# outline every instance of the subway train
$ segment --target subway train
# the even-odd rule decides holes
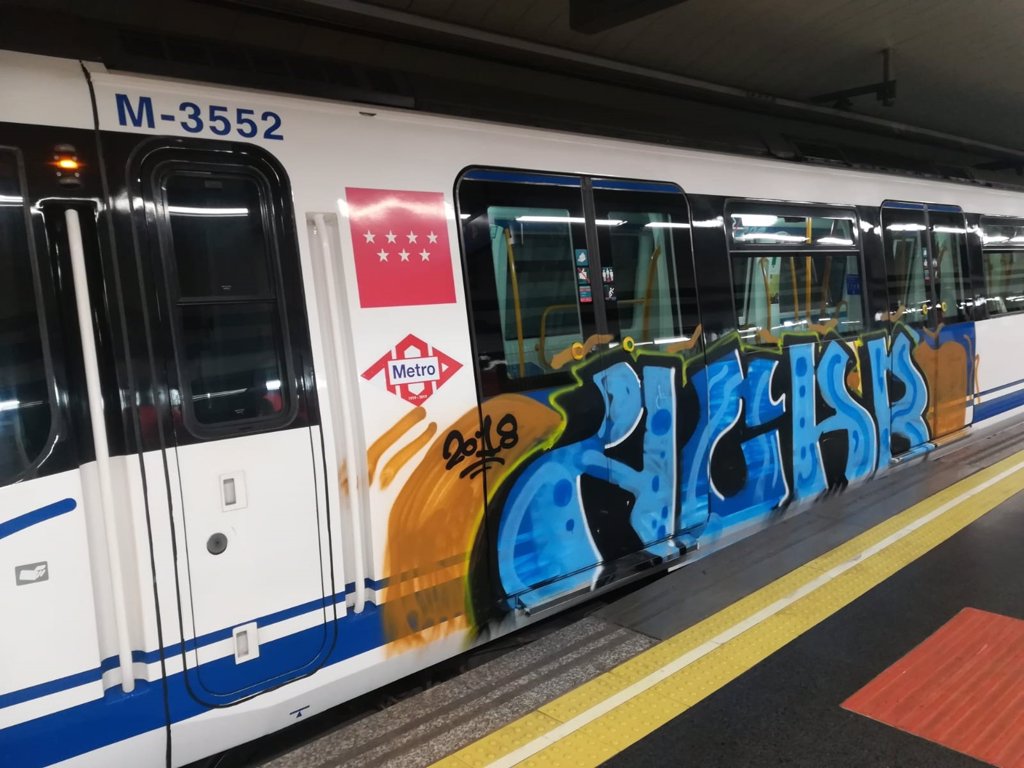
[[[182,766],[283,728],[634,578],[676,567],[1024,408],[1024,356],[1017,357],[1024,307],[1024,193],[1010,189],[675,148],[109,71],[95,63],[0,51],[0,381],[0,761],[6,766]]]

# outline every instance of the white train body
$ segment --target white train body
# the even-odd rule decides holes
[[[1017,192],[653,146],[105,71],[96,65],[0,51],[0,148],[22,193],[0,188],[0,206],[24,212],[31,252],[2,255],[37,263],[20,292],[36,286],[41,342],[13,326],[27,315],[3,316],[0,391],[0,438],[14,447],[0,477],[0,761],[5,765],[182,765],[287,726],[445,658],[634,571],[611,566],[582,474],[568,458],[545,491],[567,506],[564,571],[552,562],[557,535],[541,531],[541,453],[568,447],[562,390],[613,391],[638,404],[629,430],[615,425],[611,403],[597,434],[600,483],[617,483],[613,452],[643,425],[660,434],[646,361],[669,356],[659,402],[710,410],[707,446],[690,449],[692,427],[672,427],[672,518],[648,537],[638,512],[624,523],[641,544],[622,561],[661,566],[750,530],[787,505],[814,500],[817,487],[864,480],[900,458],[1017,412],[1024,403],[1024,362],[1012,352],[1022,321],[978,284],[987,239],[977,217],[1024,217],[1024,195]],[[823,334],[809,363],[830,354],[828,338],[860,358],[840,371],[855,405],[818,400],[820,423],[850,411],[871,434],[871,453],[855,468],[853,447],[833,448],[841,423],[813,434],[817,479],[779,462],[773,498],[769,480],[748,493],[761,506],[732,509],[713,467],[742,411],[714,428],[717,384],[701,384],[701,367],[728,358],[753,382],[749,360],[767,360],[765,411],[797,407],[779,394],[801,375],[796,351],[721,347],[776,339],[789,300],[793,330]],[[558,205],[486,204],[494,269],[506,270],[517,248],[523,275],[500,280],[498,315],[504,360],[485,359],[467,271],[472,220],[467,196],[536,185],[582,197],[581,215],[564,210],[578,265],[609,268],[607,249],[595,247],[605,219],[600,196],[671,194],[671,213],[643,225],[678,224],[669,267],[666,240],[629,240],[653,251],[644,295],[638,266],[630,300],[615,295],[614,273],[577,273],[575,320],[555,321],[556,299],[532,314],[518,293],[541,289],[526,270],[541,240],[499,222],[548,216]],[[925,223],[896,225],[962,249],[959,337],[950,342],[952,305],[897,332],[899,298],[886,313],[868,296],[884,247],[877,211],[895,199]],[[741,240],[767,247],[745,295],[769,314],[764,339],[746,327],[715,326],[701,242],[722,241],[723,286]],[[667,303],[651,314],[652,289],[696,260],[701,325]],[[867,353],[873,333],[882,359],[896,361],[899,334],[936,355],[906,351],[918,373],[878,372],[885,393],[868,394]],[[823,317],[811,318],[811,251],[823,236],[841,250],[845,280],[813,287]],[[742,200],[755,208],[779,201],[778,232],[740,231]],[[222,266],[191,269],[185,239],[206,256],[266,246],[269,261],[226,255]],[[13,351],[34,344],[45,351],[40,400],[28,411],[28,353]],[[199,389],[202,382],[229,381],[244,367],[267,372],[258,391]],[[781,428],[756,450],[786,452],[806,438]],[[262,220],[247,206],[189,206],[190,199],[228,200],[231,193],[259,202]],[[771,248],[772,237],[811,249],[793,256]],[[820,235],[821,222],[855,222],[839,236]],[[1013,263],[1012,233],[990,263]],[[960,209],[972,217],[957,227],[933,223]],[[166,244],[169,231],[180,245],[172,272]],[[661,322],[672,339],[637,335]],[[223,217],[227,241],[204,218]],[[926,425],[923,438],[896,418]],[[916,387],[928,397],[914,406],[908,393]],[[734,448],[753,450],[754,431]],[[741,413],[752,429],[752,398]],[[455,479],[479,456],[479,470]],[[703,219],[698,207],[725,206]],[[878,259],[864,256],[874,236]]]

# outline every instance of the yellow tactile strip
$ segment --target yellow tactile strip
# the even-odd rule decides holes
[[[944,489],[641,654],[434,764],[443,768],[477,768],[483,766],[596,766],[688,709],[1003,502],[1024,489],[1024,452],[1020,452]],[[801,590],[812,590],[760,620],[756,616]],[[647,688],[644,680],[671,665],[682,666]],[[737,634],[709,650],[709,643],[731,629]],[[901,533],[903,538],[887,544],[888,538]],[[687,665],[687,654],[700,656]],[[864,551],[886,544],[879,552]],[[845,568],[842,572],[829,576],[831,570]],[[829,579],[817,587],[812,582]],[[631,695],[630,686],[640,689]]]

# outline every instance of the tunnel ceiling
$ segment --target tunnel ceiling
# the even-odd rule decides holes
[[[882,50],[891,50],[891,73],[897,84],[895,103],[886,107],[871,94],[850,97],[848,108],[854,112],[1024,149],[1024,56],[1020,55],[1024,28],[1024,3],[891,0],[776,0],[769,3],[746,0],[402,0],[369,0],[366,5],[546,45],[662,72],[797,101],[809,101],[817,96],[880,83],[883,79]],[[320,5],[342,7],[347,4],[326,0]]]
[[[101,61],[109,67],[372,103],[739,152],[1018,185],[1024,180],[1024,62],[1017,39],[1024,31],[1024,3],[983,3],[829,0],[756,3],[745,0],[168,0],[127,3],[111,0],[0,0],[0,46]]]

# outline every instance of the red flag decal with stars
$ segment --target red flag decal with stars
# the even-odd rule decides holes
[[[443,193],[425,192],[356,188],[345,188],[354,251],[360,306],[366,308],[452,303],[456,300]]]

